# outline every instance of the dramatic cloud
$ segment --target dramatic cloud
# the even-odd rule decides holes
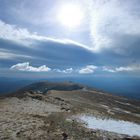
[[[45,63],[51,68],[51,72],[59,75],[59,73],[64,74],[85,74],[97,72],[98,74],[101,73],[111,72],[115,74],[115,72],[134,72],[132,73],[139,71],[138,66],[130,64],[136,63],[140,63],[140,13],[139,15],[140,7],[140,0],[124,0],[126,1],[118,0],[78,0],[75,2],[81,6],[86,18],[82,25],[74,30],[65,28],[56,21],[57,12],[63,2],[59,2],[56,0],[54,2],[43,0],[39,4],[37,0],[33,3],[32,1],[28,0],[21,1],[15,0],[15,2],[9,1],[1,1],[0,10],[0,61],[1,59],[0,67],[8,70],[11,65],[20,63],[21,62],[31,62],[36,65],[41,67],[41,69],[46,69]],[[26,71],[37,71],[38,67],[33,67],[26,63]],[[97,66],[88,65],[93,64]]]
[[[81,69],[79,71],[80,74],[89,74],[94,73],[94,72],[97,68],[98,67],[93,65],[89,65],[85,67],[84,67]]]
[[[139,13],[140,9],[139,4],[140,6],[140,1],[138,0],[132,0],[134,1],[128,0],[123,1],[121,0],[94,0],[96,1],[92,1],[90,6],[91,8],[91,22],[90,26],[91,36],[94,46],[93,45],[93,50],[97,52],[102,51],[105,49],[108,49],[115,52],[115,53],[122,54],[126,54],[133,53],[134,49],[136,49],[137,47],[137,51],[140,52],[140,48],[139,50],[138,48],[138,44],[140,44],[140,15]]]
[[[51,70],[50,68],[45,65],[38,67],[36,67],[30,66],[29,62],[24,62],[26,63],[19,63],[15,65],[14,65],[9,69],[14,70],[24,71],[37,72],[47,72]]]
[[[54,36],[54,42],[55,40],[66,43],[71,40],[63,40],[55,39],[55,37],[60,38],[64,38],[64,37],[73,39],[78,40],[81,42],[87,42],[88,46],[82,45],[83,47],[92,49],[95,52],[99,52],[104,50],[110,50],[114,52],[119,54],[134,53],[135,49],[138,48],[140,41],[140,17],[139,13],[140,7],[139,8],[140,0],[124,0],[126,1],[118,0],[78,0],[75,2],[69,2],[74,4],[76,3],[82,6],[82,11],[85,11],[86,18],[85,23],[78,31],[79,32],[74,33],[69,30],[65,31],[65,28],[60,26],[57,21],[57,16],[60,5],[64,3],[56,0],[52,4],[52,2],[43,0],[39,3],[35,0],[34,4],[30,0],[18,1],[16,0],[14,3],[10,1],[8,2],[1,2],[0,12],[5,14],[0,14],[0,18],[3,19],[8,18],[4,21],[12,21],[8,22],[20,26],[13,26],[5,23],[1,21],[0,24],[1,35],[2,37],[15,40],[15,41],[27,38],[33,39],[44,40],[53,38],[46,38],[45,35],[49,35]],[[30,30],[37,32],[40,34],[28,32]],[[25,27],[25,29],[18,28],[20,27]],[[26,39],[26,43],[31,41],[27,40]],[[124,50],[130,50],[127,52]],[[29,30],[26,29],[27,26]],[[16,20],[13,18],[16,17]],[[83,28],[85,31],[84,33]]]
[[[134,65],[123,67],[119,67],[113,68],[105,66],[103,67],[103,71],[104,71],[113,72],[111,73],[116,72],[124,72],[122,71],[127,72],[140,72],[140,64],[136,64]]]
[[[70,67],[76,66],[78,67],[82,65],[86,65],[87,61],[90,62],[94,56],[92,52],[86,48],[88,48],[88,47],[84,45],[74,41],[67,39],[60,39],[50,38],[45,36],[41,36],[35,33],[33,33],[28,30],[23,28],[19,28],[19,27],[14,25],[8,24],[0,20],[0,59],[6,59],[10,62],[6,63],[8,68],[11,61],[11,64],[16,63],[22,62],[27,62],[31,61],[37,65],[42,65],[47,63],[48,65],[52,65],[60,69],[64,69],[65,67],[72,68]],[[70,72],[70,70],[65,71],[65,69],[62,73],[69,72]],[[2,65],[6,66],[6,64],[4,61],[0,63],[5,63]],[[83,59],[83,54],[85,58],[86,59]],[[81,63],[82,58],[83,60]]]
[[[0,39],[2,39],[14,41],[18,43],[24,44],[24,45],[28,47],[32,47],[31,43],[32,44],[34,44],[35,41],[50,42],[54,42],[64,44],[72,44],[78,47],[80,47],[90,50],[88,46],[82,44],[72,40],[66,39],[60,39],[52,38],[44,36],[41,36],[36,33],[31,33],[33,32],[28,31],[28,29],[24,28],[19,28],[18,26],[14,25],[7,24],[0,20]]]

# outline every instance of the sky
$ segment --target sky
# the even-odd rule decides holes
[[[139,77],[140,75],[140,4],[140,0],[70,0],[21,0],[0,0],[0,77],[45,77],[66,76],[97,75],[95,76],[123,75]]]

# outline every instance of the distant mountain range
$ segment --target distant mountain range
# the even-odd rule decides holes
[[[108,77],[104,78],[100,77],[91,77],[86,76],[82,77],[64,77],[46,78],[42,79],[30,78],[30,79],[26,77],[27,78],[16,78],[0,77],[0,95],[5,94],[9,94],[9,93],[17,91],[17,90],[29,85],[29,84],[45,81],[58,82],[71,81],[75,83],[80,83],[86,85],[87,85],[90,87],[105,91],[105,92],[126,97],[132,99],[140,99],[140,81],[138,78],[128,77],[111,77],[113,78]]]
[[[86,88],[88,87],[84,85],[71,82],[54,82],[42,81],[44,82],[39,82],[31,84],[20,89],[15,92],[16,93],[22,93],[27,91],[27,92],[29,91],[41,93],[45,94],[49,91],[51,90],[64,91],[68,91],[79,90],[85,88]]]
[[[16,78],[12,78],[0,77],[0,95],[4,94],[8,94],[17,90],[18,89],[19,89],[33,82],[33,80],[27,80]]]

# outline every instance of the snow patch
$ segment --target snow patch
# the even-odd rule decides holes
[[[135,123],[121,120],[105,119],[97,118],[93,116],[84,115],[84,116],[77,117],[82,121],[84,121],[87,125],[88,128],[97,129],[103,130],[111,132],[113,132],[121,134],[125,134],[131,136],[140,136],[140,125],[139,125]]]
[[[113,108],[114,112],[115,111],[121,112],[129,114],[132,112],[128,111],[124,110],[125,109],[117,108]]]
[[[126,105],[130,106],[132,104],[128,103],[122,102],[116,100],[115,102],[120,103],[118,104]]]

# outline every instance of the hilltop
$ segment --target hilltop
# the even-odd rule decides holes
[[[0,125],[2,126],[0,129],[0,139],[15,139],[48,140],[122,140],[120,139],[128,140],[132,139],[136,140],[140,139],[140,135],[137,134],[140,129],[140,102],[137,100],[132,100],[122,97],[116,96],[91,88],[87,86],[75,83],[69,82],[63,82],[55,83],[46,81],[48,82],[44,82],[34,83],[23,88],[11,94],[0,98]],[[106,123],[109,127],[109,128],[99,123]],[[102,125],[102,128],[98,127]]]

